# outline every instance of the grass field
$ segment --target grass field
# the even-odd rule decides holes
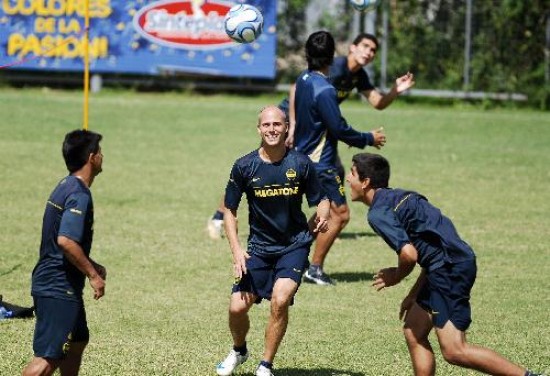
[[[101,301],[93,301],[88,285],[85,294],[91,337],[80,374],[85,375],[214,375],[214,365],[224,357],[232,344],[227,326],[227,305],[232,281],[230,252],[226,241],[208,240],[203,227],[220,200],[233,160],[259,145],[255,125],[258,110],[266,104],[277,103],[282,96],[243,97],[104,92],[91,98],[90,129],[103,133],[104,171],[93,184],[96,224],[92,256],[108,268],[107,294]],[[343,111],[350,123],[364,131],[384,125],[389,142],[381,152],[392,162],[392,186],[419,190],[453,219],[459,231],[477,252],[479,272],[472,298],[473,320],[468,337],[471,342],[492,347],[514,361],[538,371],[550,372],[550,193],[550,116],[546,113],[518,110],[479,110],[472,107],[439,108],[399,103],[380,113],[357,101],[344,104]],[[377,293],[369,285],[377,269],[396,264],[396,257],[365,223],[366,207],[352,203],[352,220],[327,258],[326,270],[339,282],[334,288],[302,285],[291,313],[290,325],[275,362],[276,376],[387,375],[412,375],[412,371],[398,316],[398,306],[418,272],[396,287]],[[30,275],[37,258],[42,217],[46,199],[58,180],[66,174],[60,151],[63,134],[82,125],[82,96],[80,92],[2,89],[0,93],[1,122],[0,127],[0,292],[8,302],[30,306]],[[34,320],[0,320],[0,375],[16,375],[31,358]],[[252,309],[249,341],[252,358],[242,369],[243,375],[251,375],[263,352],[263,330],[269,311],[266,303]],[[472,375],[476,373],[447,365],[436,347],[439,375]],[[341,154],[346,167],[356,150],[341,146]],[[242,238],[247,237],[246,205],[240,211]]]

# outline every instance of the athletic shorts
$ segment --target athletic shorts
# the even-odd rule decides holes
[[[61,359],[67,354],[71,342],[87,342],[89,339],[89,332],[87,324],[86,315],[83,302],[72,301],[47,297],[36,297],[35,295],[34,300],[36,320],[33,345],[34,355],[38,357],[53,359]]]
[[[419,292],[416,302],[425,310],[432,314],[432,322],[435,327],[441,328],[450,320],[456,328],[462,331],[466,331],[471,323],[470,293],[476,278],[477,267],[475,259],[454,264],[445,264],[441,267],[427,273],[427,278],[426,282]]]
[[[301,284],[302,276],[305,271],[309,266],[308,257],[310,251],[308,247],[300,248],[281,255],[269,256],[262,256],[255,254],[250,254],[250,258],[246,260],[247,273],[243,275],[240,281],[232,286],[232,293],[239,292],[248,292],[252,293],[258,297],[255,303],[260,303],[262,299],[270,300],[275,282],[279,278],[289,278],[296,282],[298,286]]]
[[[346,173],[345,168],[342,163],[341,159],[339,155],[336,156],[336,161],[335,166],[337,170],[337,173],[340,178],[342,182],[345,182]]]
[[[346,204],[345,187],[344,189],[343,181],[339,174],[338,168],[333,168],[331,169],[321,170],[317,170],[317,173],[320,184],[324,192],[330,200],[330,201],[339,206]]]

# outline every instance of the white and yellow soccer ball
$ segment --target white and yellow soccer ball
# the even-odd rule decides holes
[[[355,9],[361,12],[368,12],[373,10],[377,8],[381,2],[381,0],[349,0],[351,6]]]
[[[263,16],[257,8],[251,5],[245,4],[239,4],[232,7],[227,14],[224,21],[225,30],[228,36],[235,41],[241,43],[249,43],[254,41],[261,35],[263,28]]]

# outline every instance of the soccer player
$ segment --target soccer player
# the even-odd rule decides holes
[[[338,103],[343,103],[355,88],[375,109],[382,110],[389,106],[400,94],[409,89],[415,84],[413,73],[408,73],[396,79],[395,83],[389,91],[385,93],[380,91],[373,86],[367,73],[363,68],[374,60],[379,46],[378,40],[373,34],[361,33],[355,37],[349,48],[348,56],[334,57],[334,61],[329,70],[328,79],[332,85],[337,89]],[[289,130],[286,142],[288,147],[294,147],[295,112],[294,105],[295,85],[292,85],[289,96],[280,103],[279,107],[285,111],[289,124]],[[211,218],[207,221],[207,229],[209,236],[213,239],[220,239],[223,235],[223,214],[224,210],[222,198],[218,207]],[[306,276],[306,281],[323,284],[325,279],[322,267],[327,254],[324,247],[315,248],[313,257],[312,268],[317,269],[319,273],[308,273],[314,276],[321,274],[320,278],[314,277],[309,280]],[[340,178],[343,182],[345,178],[345,170],[337,156],[337,167]],[[343,215],[344,227],[349,220],[349,209],[347,215]]]
[[[337,91],[327,78],[334,57],[335,45],[332,35],[325,31],[319,31],[310,35],[305,45],[308,68],[297,78],[294,102],[296,120],[295,139],[295,149],[309,156],[313,162],[322,185],[323,189],[331,201],[329,228],[328,232],[316,235],[315,249],[311,265],[303,276],[306,280],[322,285],[334,284],[323,268],[323,262],[332,245],[349,219],[349,212],[344,191],[343,181],[338,172],[337,161],[337,145],[339,140],[350,146],[364,148],[368,145],[380,148],[385,144],[386,138],[382,131],[361,132],[352,128],[342,116],[339,106]]]
[[[314,168],[309,158],[285,146],[286,133],[288,128],[284,112],[275,106],[268,106],[260,112],[257,128],[261,139],[261,147],[238,159],[233,166],[225,195],[225,227],[233,258],[233,265],[236,282],[233,287],[229,308],[229,325],[233,341],[233,347],[229,354],[216,368],[217,375],[229,375],[249,357],[246,339],[250,326],[248,312],[254,303],[260,303],[263,298],[271,301],[271,312],[265,331],[265,340],[263,358],[255,372],[255,376],[271,376],[273,361],[288,324],[288,312],[302,279],[302,275],[308,264],[308,256],[314,233],[327,231],[327,227],[330,204],[322,192]],[[247,196],[250,231],[247,248],[240,244],[237,233],[237,211],[243,194]],[[317,205],[315,220],[309,222],[301,209],[304,194],[310,206]]]
[[[388,161],[379,154],[361,153],[353,156],[351,172],[347,175],[352,201],[359,201],[369,206],[368,221],[373,230],[398,254],[398,266],[379,270],[375,276],[373,285],[377,290],[396,285],[411,273],[417,262],[422,270],[416,282],[401,304],[399,316],[405,320],[404,333],[413,365],[414,375],[435,375],[435,357],[428,336],[434,326],[444,360],[449,363],[493,375],[522,376],[535,375],[512,363],[492,350],[467,343],[465,333],[471,322],[470,292],[476,277],[476,259],[473,249],[460,238],[452,222],[423,196],[413,191],[388,188],[390,169]]]
[[[36,320],[33,345],[34,357],[23,371],[23,376],[39,375],[43,376],[52,375],[58,367],[62,375],[78,375],[83,353],[89,338],[89,333],[82,295],[86,277],[88,278],[95,300],[100,299],[105,293],[106,269],[89,257],[93,238],[93,203],[90,188],[95,178],[102,170],[103,155],[99,144],[102,138],[100,134],[83,130],[76,130],[66,134],[62,148],[62,152],[69,174],[59,182],[47,201],[43,219],[42,236],[38,261],[32,273],[32,293],[36,315]]]

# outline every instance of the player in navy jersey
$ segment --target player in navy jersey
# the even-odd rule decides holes
[[[98,174],[102,171],[103,155],[99,144],[102,138],[100,134],[83,130],[76,130],[65,135],[62,150],[64,159],[70,174],[59,182],[47,201],[43,219],[42,236],[38,261],[32,273],[32,293],[36,315],[36,321],[33,345],[34,357],[23,371],[23,376],[38,375],[51,375],[58,367],[63,375],[78,375],[83,352],[88,342],[89,335],[82,295],[86,276],[93,290],[94,299],[100,299],[105,293],[106,268],[89,258],[92,244],[94,215],[92,196],[89,188]]]
[[[349,219],[349,209],[347,205],[342,178],[338,174],[337,159],[337,147],[339,140],[350,146],[363,148],[368,145],[380,148],[386,143],[386,136],[379,130],[368,132],[360,132],[351,127],[342,116],[339,106],[337,93],[327,77],[334,56],[335,46],[334,40],[331,34],[325,31],[319,31],[310,35],[305,46],[308,69],[301,73],[296,81],[296,88],[294,102],[296,120],[295,141],[295,147],[298,151],[308,155],[313,162],[324,190],[331,201],[331,212],[328,232],[316,236],[315,250],[311,261],[312,265],[304,275],[305,280],[323,285],[334,284],[322,268],[324,260],[332,245]]]
[[[388,161],[379,154],[362,153],[353,156],[351,172],[347,175],[352,201],[360,201],[370,207],[367,218],[370,225],[398,255],[398,266],[382,269],[375,275],[373,285],[377,290],[396,285],[411,273],[417,262],[422,270],[416,282],[401,304],[399,317],[405,319],[404,332],[415,375],[435,375],[435,357],[428,338],[430,332],[434,326],[444,360],[452,364],[494,375],[523,376],[535,375],[512,363],[492,350],[467,343],[465,333],[471,322],[470,292],[476,277],[476,257],[470,246],[460,238],[452,222],[423,196],[413,191],[388,188],[390,169]]]
[[[352,91],[356,89],[375,109],[382,110],[389,106],[399,95],[414,85],[414,77],[412,73],[408,73],[396,79],[395,83],[389,91],[384,93],[374,87],[364,67],[372,62],[376,55],[379,44],[377,39],[373,34],[361,33],[355,37],[350,46],[348,55],[335,58],[329,70],[328,79],[337,91],[338,104],[349,98]],[[287,147],[294,147],[295,112],[294,105],[295,85],[292,85],[288,98],[283,99],[279,106],[286,113],[289,124],[289,130],[286,141]],[[209,236],[213,239],[220,239],[223,235],[223,197],[218,207],[211,218],[207,222],[207,229]],[[338,157],[336,164],[341,181],[345,180],[345,170]],[[316,250],[314,257],[319,265],[323,265],[326,254]],[[349,212],[347,217],[344,216],[344,227],[349,220]]]
[[[246,336],[250,326],[248,312],[252,305],[266,299],[271,300],[271,314],[266,328],[263,358],[256,371],[256,376],[270,376],[273,360],[288,325],[288,311],[300,284],[303,273],[308,265],[308,256],[314,233],[326,231],[330,205],[321,189],[316,172],[309,158],[285,146],[285,139],[288,128],[284,114],[277,106],[268,106],[261,111],[258,121],[258,132],[261,138],[261,147],[238,159],[233,166],[225,195],[225,213],[224,218],[226,233],[233,256],[233,265],[236,282],[233,286],[229,309],[229,325],[233,340],[233,348],[225,360],[218,364],[216,371],[218,375],[229,375],[249,357]],[[247,247],[243,248],[237,236],[237,211],[243,194],[247,197],[250,229]],[[317,205],[316,217],[309,223],[301,208],[304,194],[310,207]]]

